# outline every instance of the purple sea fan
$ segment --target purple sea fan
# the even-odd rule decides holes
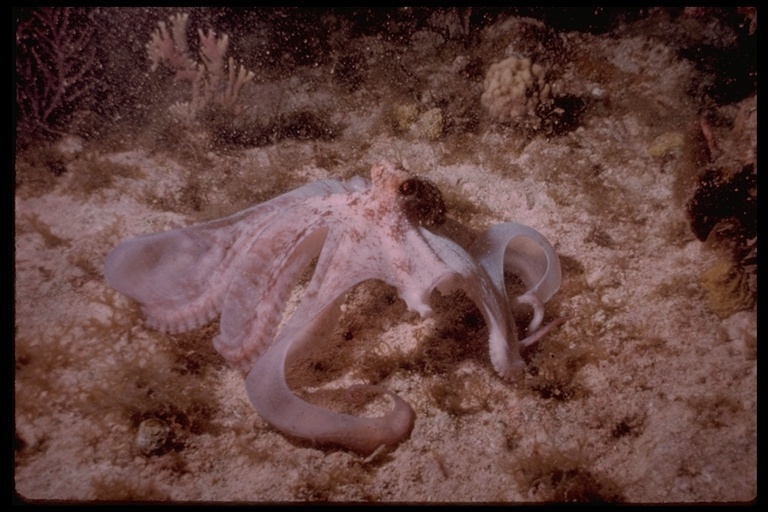
[[[93,90],[97,83],[94,73],[97,68],[96,46],[93,42],[94,26],[92,20],[92,10],[63,7],[41,7],[27,12],[21,11],[16,29],[16,97],[18,112],[18,126],[19,131],[50,133],[57,130]]]

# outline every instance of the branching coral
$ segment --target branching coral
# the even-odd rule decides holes
[[[94,72],[97,68],[96,46],[92,41],[94,27],[87,12],[72,8],[45,7],[33,10],[28,18],[18,24],[16,28],[16,99],[18,110],[18,127],[23,131],[48,133],[55,132],[67,118],[97,86]]]
[[[236,114],[241,110],[237,104],[242,87],[254,78],[255,74],[241,65],[237,67],[231,56],[225,65],[225,55],[228,49],[229,39],[227,35],[216,37],[216,33],[209,29],[207,33],[199,30],[201,64],[191,59],[186,37],[188,13],[171,16],[171,33],[164,22],[159,22],[159,28],[154,32],[146,46],[151,63],[151,70],[154,71],[162,64],[174,72],[177,80],[191,81],[191,101],[172,105],[172,111],[181,117],[189,120],[193,118],[207,105],[217,105]]]

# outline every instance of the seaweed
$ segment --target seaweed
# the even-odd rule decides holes
[[[553,448],[546,449],[537,445],[528,456],[518,459],[514,465],[508,467],[521,489],[527,490],[539,500],[548,502],[617,503],[627,501],[618,485],[609,478],[598,473],[592,469],[593,463],[583,452],[583,447],[575,453],[566,452]]]

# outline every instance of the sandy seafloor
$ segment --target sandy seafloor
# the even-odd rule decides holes
[[[733,267],[738,279],[717,281],[712,273],[732,263],[722,244],[699,241],[692,232],[685,207],[706,164],[724,169],[756,162],[756,91],[736,101],[707,105],[723,122],[710,124],[718,150],[702,163],[702,94],[695,86],[708,78],[680,48],[727,46],[751,21],[735,27],[708,12],[652,10],[599,33],[554,28],[523,17],[501,16],[476,28],[469,43],[447,14],[417,26],[405,42],[369,34],[336,34],[334,52],[357,52],[365,72],[345,80],[332,73],[333,59],[280,74],[247,62],[257,77],[244,88],[239,103],[247,120],[311,112],[336,128],[333,136],[292,132],[255,144],[218,143],[203,122],[179,123],[162,103],[144,124],[116,124],[108,135],[63,134],[50,144],[17,151],[15,210],[15,492],[23,500],[297,501],[520,502],[595,500],[635,502],[743,502],[757,497],[756,326],[753,268]],[[351,293],[341,326],[312,360],[300,363],[290,379],[295,389],[332,408],[344,409],[345,394],[321,391],[337,382],[378,382],[411,403],[417,415],[412,435],[392,451],[369,458],[286,439],[257,416],[246,396],[243,374],[229,367],[211,346],[219,323],[183,335],[165,335],[145,327],[137,304],[107,287],[102,272],[104,256],[121,239],[225,216],[316,179],[363,175],[385,158],[433,181],[444,193],[449,217],[478,230],[506,220],[530,225],[550,239],[562,261],[563,287],[547,306],[548,319],[570,314],[570,320],[525,354],[529,366],[524,379],[510,383],[498,378],[489,362],[482,318],[459,297],[435,298],[437,315],[425,321],[407,312],[390,287],[360,286]],[[537,133],[494,122],[479,103],[487,66],[511,55],[530,56],[547,70],[554,92],[583,100],[585,111],[565,133]],[[438,108],[444,123],[437,133],[396,115],[404,104],[421,113]],[[167,434],[154,450],[140,450],[139,426],[149,420]],[[187,86],[157,73],[184,100]],[[171,11],[146,11],[150,26]],[[206,26],[192,14],[189,27]],[[54,160],[67,172],[50,172]]]

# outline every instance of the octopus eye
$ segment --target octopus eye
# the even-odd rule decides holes
[[[446,209],[440,192],[436,185],[430,181],[420,178],[411,178],[400,184],[399,189],[402,196],[402,203],[404,211],[409,220],[417,225],[431,226],[442,225],[445,221],[445,217]]]

